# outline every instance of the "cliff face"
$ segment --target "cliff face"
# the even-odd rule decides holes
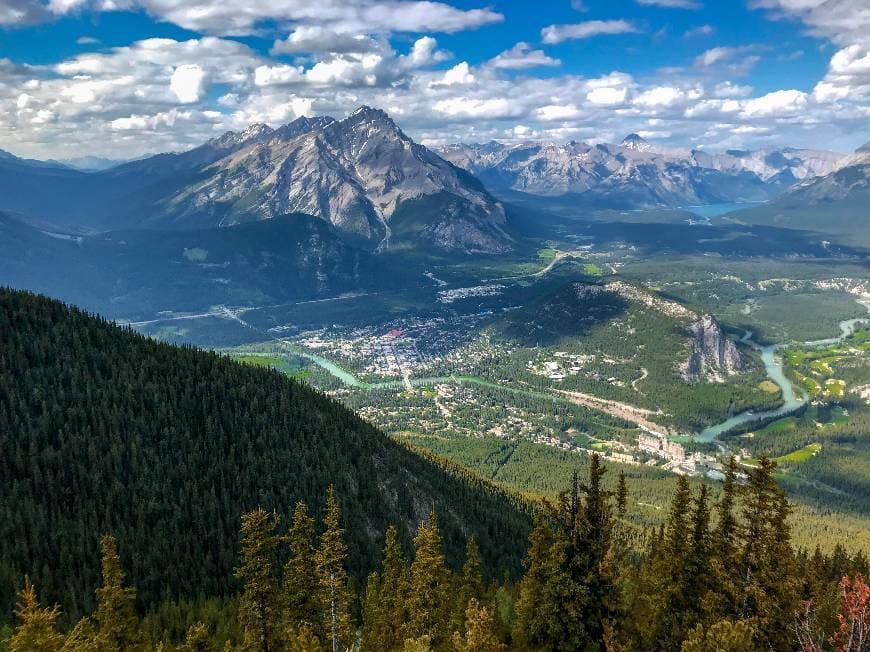
[[[724,334],[718,322],[711,315],[704,315],[689,325],[688,329],[691,336],[688,359],[682,363],[679,368],[682,379],[689,381],[724,382],[726,377],[737,373],[741,366],[740,355],[734,342]]]

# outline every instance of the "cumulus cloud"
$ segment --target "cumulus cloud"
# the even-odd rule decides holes
[[[432,82],[431,86],[440,86],[465,85],[473,83],[476,79],[475,75],[471,71],[469,64],[464,61],[446,71],[441,79]]]
[[[792,17],[802,21],[812,35],[829,39],[841,45],[863,44],[870,47],[870,5],[864,0],[750,0],[749,7],[767,10],[772,18]]]
[[[550,57],[542,50],[533,50],[529,44],[524,42],[519,42],[514,47],[499,54],[488,62],[488,65],[498,69],[522,69],[546,66],[558,66],[561,64],[560,60]]]
[[[357,33],[338,31],[319,25],[297,27],[286,39],[275,41],[271,50],[271,54],[322,53],[364,53],[373,52],[384,49],[385,45],[367,35]]]
[[[197,64],[185,64],[177,67],[173,73],[170,80],[170,89],[177,98],[179,102],[186,104],[200,101],[204,96],[207,89],[206,78],[206,74],[202,67]]]
[[[594,20],[571,24],[550,25],[542,29],[541,36],[543,42],[549,44],[557,44],[567,40],[585,39],[600,35],[635,33],[640,31],[631,23],[624,20]]]
[[[712,93],[717,97],[722,98],[736,98],[747,97],[751,95],[754,89],[748,85],[736,85],[729,81],[725,81],[716,85]]]
[[[800,112],[807,106],[807,94],[797,90],[780,90],[772,92],[760,97],[746,101],[743,107],[743,115],[750,118],[773,116],[781,117],[794,115]]]
[[[710,66],[715,64],[732,58],[743,50],[743,48],[731,47],[726,47],[722,46],[709,49],[704,52],[695,59],[696,66]]]
[[[832,56],[826,75],[816,86],[814,90],[814,97],[821,102],[829,102],[843,100],[850,98],[857,100],[870,97],[870,50],[861,45],[855,44],[839,50]]]

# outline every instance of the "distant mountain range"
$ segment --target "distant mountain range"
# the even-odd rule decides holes
[[[442,249],[493,253],[510,249],[512,240],[505,230],[505,210],[475,178],[408,138],[383,111],[363,106],[342,121],[327,117],[302,118],[276,129],[257,123],[240,132],[229,132],[190,151],[176,154],[162,154],[88,174],[65,166],[27,161],[10,156],[0,160],[0,206],[48,223],[101,231],[124,228],[185,229],[225,226],[273,218],[290,213],[305,213],[329,222],[352,241],[372,249],[392,246],[395,220],[399,222],[399,232],[413,235],[415,244],[426,243]]]
[[[723,219],[752,224],[759,224],[818,232],[834,241],[870,248],[870,169],[870,142],[856,150],[853,154],[842,158],[824,175],[808,177],[768,204],[756,208],[733,213]]]
[[[619,145],[607,144],[590,145],[584,142],[503,144],[497,143],[449,145],[440,150],[441,156],[476,175],[494,192],[513,191],[546,196],[573,195],[581,205],[592,207],[634,209],[638,208],[673,207],[720,203],[764,201],[778,195],[797,182],[829,173],[844,156],[835,152],[786,148],[778,150],[731,150],[717,155],[701,150],[660,149],[637,134],[630,134]]]

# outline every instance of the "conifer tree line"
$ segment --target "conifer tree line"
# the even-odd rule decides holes
[[[15,628],[9,640],[10,652],[113,652],[125,650],[284,652],[411,651],[458,652],[548,651],[777,652],[866,652],[870,647],[870,585],[866,584],[867,560],[861,553],[850,557],[839,545],[831,555],[794,549],[790,541],[787,498],[773,477],[774,463],[764,458],[743,477],[733,459],[729,464],[721,499],[713,505],[706,484],[696,491],[681,477],[672,499],[668,519],[643,551],[628,544],[625,504],[631,499],[631,488],[622,476],[612,493],[601,483],[606,471],[595,454],[586,479],[574,478],[568,490],[539,510],[528,543],[523,577],[516,583],[486,576],[475,539],[468,538],[464,562],[455,569],[446,560],[437,514],[433,511],[417,528],[412,555],[406,555],[395,527],[387,528],[381,564],[360,587],[347,572],[347,533],[335,487],[328,488],[322,522],[318,524],[303,501],[295,505],[291,521],[284,525],[278,515],[259,508],[242,516],[236,574],[243,587],[226,637],[201,622],[191,622],[181,640],[152,640],[135,608],[136,590],[126,584],[114,537],[102,537],[102,583],[96,591],[96,610],[63,633],[58,626],[59,606],[41,607],[33,584],[26,578],[18,599]]]

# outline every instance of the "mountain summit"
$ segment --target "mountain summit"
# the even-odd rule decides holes
[[[636,133],[631,133],[622,140],[621,146],[628,149],[640,152],[647,152],[652,149],[652,145],[646,140]]]
[[[225,226],[268,219],[301,212],[327,221],[349,240],[371,249],[384,249],[406,240],[415,246],[422,243],[446,250],[489,253],[507,251],[513,243],[504,230],[505,210],[475,178],[408,137],[384,111],[363,105],[341,121],[328,117],[302,117],[276,129],[258,123],[238,132],[228,132],[187,152],[154,156],[93,174],[69,177],[70,192],[82,197],[82,205],[48,201],[17,181],[18,197],[10,208],[50,221],[104,231],[131,228],[186,229]]]

